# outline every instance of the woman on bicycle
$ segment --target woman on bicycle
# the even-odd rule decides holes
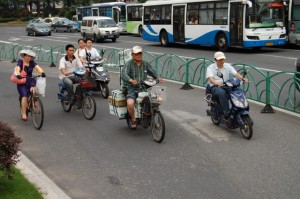
[[[26,78],[26,83],[24,84],[17,84],[17,89],[19,93],[19,95],[21,99],[21,115],[22,113],[21,120],[26,121],[27,121],[27,117],[26,110],[28,106],[28,105],[27,101],[31,90],[32,90],[36,83],[36,80],[33,78],[31,78],[32,76],[33,69],[42,75],[42,77],[46,77],[45,73],[44,72],[37,64],[34,60],[36,58],[36,54],[33,51],[29,50],[21,50],[19,54],[24,59],[22,60],[18,60],[17,65],[15,68],[14,72],[15,76],[19,79]],[[23,69],[27,74],[26,76],[21,76],[20,73]]]

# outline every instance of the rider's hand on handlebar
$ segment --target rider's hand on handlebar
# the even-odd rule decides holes
[[[160,77],[157,78],[157,79],[159,83],[163,83],[164,81],[164,79]]]
[[[245,78],[240,79],[244,82],[248,82],[249,80],[246,78]]]
[[[47,76],[45,75],[47,74],[43,73],[40,75],[45,78]]]
[[[129,82],[134,85],[136,85],[138,83],[136,79],[130,79]]]
[[[224,86],[224,83],[222,82],[217,82],[217,84],[215,86],[219,87]]]
[[[19,79],[22,79],[22,76],[21,75],[17,75],[15,76]]]
[[[101,60],[105,62],[106,60],[107,62],[107,59],[103,57],[102,58]]]

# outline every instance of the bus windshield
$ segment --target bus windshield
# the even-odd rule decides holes
[[[249,17],[246,21],[246,28],[268,28],[279,27],[283,27],[284,15],[284,6],[282,2],[270,2],[270,0],[259,0],[254,3],[252,8],[247,7],[247,16],[250,16]],[[249,10],[252,9],[252,13],[253,14],[249,15]]]

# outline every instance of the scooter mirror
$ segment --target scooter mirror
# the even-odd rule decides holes
[[[218,77],[223,78],[223,76],[222,72],[218,71],[217,74]]]

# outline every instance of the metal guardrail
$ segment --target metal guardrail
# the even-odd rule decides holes
[[[256,68],[258,67],[245,64],[231,64],[240,72],[243,70],[248,69],[249,71],[247,75],[249,82],[242,85],[242,87],[246,92],[249,99],[265,104],[264,109],[260,112],[267,113],[275,112],[272,106],[276,107],[297,113],[300,113],[300,72],[290,71],[275,72],[269,71],[264,72]],[[205,87],[207,80],[205,77],[207,67],[215,61],[207,58],[196,58],[192,59],[172,54],[163,54],[144,52],[143,59],[147,61],[156,68],[160,76],[166,79],[184,83],[183,89],[191,89],[193,84],[194,85]],[[50,67],[54,67],[58,64],[61,57],[65,56],[65,46],[49,47],[44,45],[34,46],[28,46],[4,44],[0,44],[0,59],[9,59],[14,63],[19,57],[18,52],[23,49],[31,49],[37,53],[37,62],[43,62],[50,63]],[[108,60],[104,66],[111,70],[120,70],[120,66],[124,65],[127,60],[130,59],[130,50],[126,49],[105,48],[105,49],[100,50],[100,54]]]

